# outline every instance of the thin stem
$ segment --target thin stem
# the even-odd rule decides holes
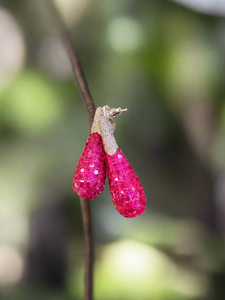
[[[85,240],[85,292],[84,299],[87,300],[91,300],[93,297],[93,265],[94,261],[93,256],[94,256],[93,243],[92,225],[91,218],[91,211],[90,200],[85,200],[80,197],[80,201],[82,214],[84,230]]]
[[[95,105],[90,93],[86,79],[83,71],[82,66],[74,47],[68,34],[64,23],[58,11],[52,1],[53,0],[49,0],[47,3],[52,14],[59,28],[62,40],[66,49],[71,62],[74,77],[84,102],[85,103],[89,118],[89,128],[91,128],[93,122],[95,111]],[[93,300],[93,265],[94,261],[93,238],[92,229],[90,201],[85,200],[80,198],[81,209],[82,213],[83,223],[85,239],[85,291],[84,300]]]
[[[89,127],[91,128],[93,122],[95,111],[95,105],[90,93],[85,76],[83,70],[83,69],[77,54],[75,50],[67,33],[67,32],[63,31],[61,27],[61,35],[64,42],[64,46],[65,46],[69,57],[71,62],[72,67],[75,80],[82,96],[84,103],[85,103],[89,118]]]
[[[74,46],[71,41],[71,39],[67,31],[64,23],[59,13],[52,0],[48,0],[47,2],[53,17],[54,17],[60,31],[62,41],[63,41],[65,47],[71,63],[74,76],[74,78],[81,94],[87,110],[89,118],[89,126],[91,129],[91,126],[93,122],[95,111],[95,105],[89,90],[88,86],[83,70],[82,66]]]

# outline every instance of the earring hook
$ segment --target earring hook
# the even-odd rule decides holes
[[[122,112],[127,111],[127,108],[123,109],[119,108],[121,107],[117,108],[115,108],[109,109],[111,108],[107,105],[103,107],[103,109],[104,115],[113,118],[111,117],[115,118],[114,117],[121,114]]]

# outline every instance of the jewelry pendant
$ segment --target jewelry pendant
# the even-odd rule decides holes
[[[90,135],[77,166],[73,179],[73,183],[72,185],[75,192],[84,199],[88,200],[96,198],[104,189],[106,174],[106,170],[108,175],[110,190],[114,206],[119,213],[125,217],[130,218],[136,217],[144,212],[146,207],[146,197],[141,182],[121,150],[119,149],[113,134],[115,129],[114,117],[127,109],[110,109],[107,105],[103,107],[98,107],[96,111]]]
[[[114,206],[119,213],[125,217],[132,218],[144,213],[146,206],[146,197],[141,183],[138,177],[129,163],[125,156],[120,149],[117,149],[114,155],[106,154],[106,164],[110,190]]]
[[[121,114],[123,110],[121,108],[115,109],[110,109],[108,105],[98,108],[96,112],[97,116],[99,116],[95,120],[99,122],[94,122],[93,126],[97,132],[101,134],[106,155],[106,168],[109,181],[109,185],[113,203],[117,211],[123,216],[128,218],[132,218],[144,213],[146,206],[146,198],[141,182],[123,153],[118,147],[113,133],[115,129],[115,123],[113,119],[116,115]]]
[[[95,198],[101,194],[104,188],[106,176],[105,156],[105,152],[103,148],[103,144],[101,136],[96,132],[91,132],[91,133],[80,158],[73,178],[73,182],[72,186],[75,192],[84,199],[89,200]]]

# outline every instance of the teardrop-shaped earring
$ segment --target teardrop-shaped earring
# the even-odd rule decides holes
[[[96,123],[98,123],[98,113],[96,112],[93,124],[90,135],[80,158],[74,174],[72,187],[76,193],[84,199],[89,200],[95,198],[101,194],[104,188],[105,184],[106,175],[105,154],[101,135],[96,131]]]
[[[113,133],[115,129],[115,123],[113,119],[116,115],[121,114],[123,110],[121,108],[115,109],[110,109],[107,105],[101,108],[101,113],[99,113],[99,118],[100,130],[106,155],[106,168],[109,181],[109,185],[113,203],[117,211],[123,216],[128,218],[132,218],[144,213],[146,206],[146,197],[141,183],[138,177],[128,161],[125,156],[119,148],[114,137]]]

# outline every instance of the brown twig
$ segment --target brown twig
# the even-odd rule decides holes
[[[91,128],[94,116],[95,110],[95,105],[90,93],[80,61],[74,47],[68,34],[66,28],[62,19],[52,0],[48,0],[47,2],[51,13],[55,20],[59,28],[62,40],[66,49],[71,62],[74,77],[81,94],[87,110],[89,118],[89,128]],[[92,300],[93,296],[93,263],[94,259],[92,227],[91,216],[91,212],[90,201],[85,200],[80,198],[81,209],[82,213],[83,223],[85,239],[85,291],[84,300]]]
[[[80,201],[83,220],[84,231],[85,239],[85,290],[84,299],[87,300],[91,300],[93,297],[93,265],[94,261],[93,257],[94,253],[93,248],[93,241],[91,216],[91,212],[90,201],[86,200],[85,200],[80,197]]]
[[[69,57],[71,62],[72,67],[75,80],[82,96],[84,103],[85,103],[89,118],[89,127],[91,128],[94,117],[95,111],[95,105],[90,93],[84,73],[79,59],[77,54],[66,31],[64,31],[61,27],[61,35]]]

